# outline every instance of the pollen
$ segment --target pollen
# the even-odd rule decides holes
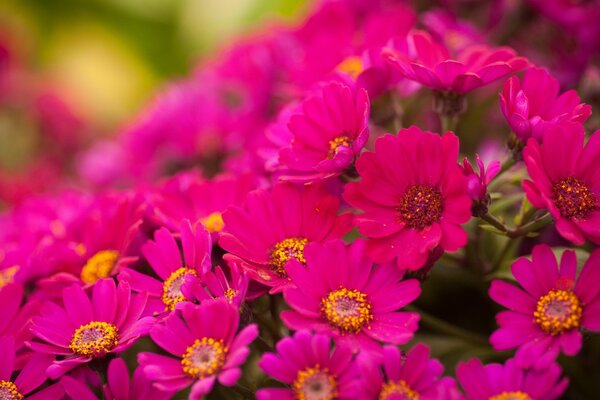
[[[81,276],[82,281],[88,284],[94,284],[97,280],[109,277],[116,263],[119,255],[118,251],[112,250],[102,250],[90,257],[82,269]]]
[[[528,394],[521,391],[518,391],[508,392],[505,391],[501,393],[490,398],[489,400],[532,400],[532,399]]]
[[[391,400],[395,399],[412,400],[419,400],[419,395],[417,391],[412,390],[408,384],[403,380],[397,381],[390,381],[384,384],[379,395],[379,400]]]
[[[584,219],[588,217],[590,213],[598,208],[598,203],[596,197],[589,187],[587,186],[577,178],[573,177],[569,177],[554,184],[552,191],[552,196],[554,203],[564,218],[575,219]]]
[[[16,386],[13,382],[2,380],[0,380],[0,399],[5,400],[23,400],[25,397],[18,390]]]
[[[175,307],[178,303],[187,300],[181,291],[181,287],[188,275],[197,276],[197,272],[191,268],[181,267],[172,273],[163,285],[163,291],[162,300],[165,305],[165,310],[170,311],[174,310]]]
[[[14,277],[19,270],[21,268],[17,265],[13,266],[2,270],[0,270],[0,289],[9,284],[10,284],[14,282]]]
[[[332,376],[327,368],[323,369],[322,370],[318,364],[314,367],[299,371],[295,380],[292,384],[292,388],[295,394],[295,399],[300,400],[332,400],[337,398],[338,396],[337,382],[334,376]]]
[[[331,292],[321,300],[321,311],[325,319],[332,325],[344,333],[358,333],[363,327],[368,326],[373,317],[370,304],[367,299],[367,295],[355,289],[351,290],[342,287],[339,289]]]
[[[364,71],[364,64],[361,58],[357,56],[351,56],[344,59],[336,68],[337,71],[344,73],[350,76],[355,80],[358,76],[358,75]]]
[[[410,228],[418,230],[422,230],[430,225],[440,219],[443,211],[443,199],[441,193],[437,188],[427,185],[420,184],[409,187],[404,194],[398,209],[400,215],[400,219]]]
[[[328,154],[328,159],[331,159],[335,157],[339,151],[340,147],[350,147],[352,142],[351,143],[351,139],[347,136],[339,136],[329,141],[329,144],[330,148]]]
[[[230,302],[232,302],[233,298],[240,292],[238,290],[231,288],[227,288],[229,289],[225,290],[224,295],[228,300]]]
[[[277,243],[272,249],[270,257],[270,263],[274,272],[283,277],[286,276],[285,266],[288,261],[293,258],[303,264],[307,263],[304,257],[304,249],[309,239],[295,237],[297,238],[291,238],[285,239]]]
[[[223,341],[205,337],[201,339],[196,339],[194,343],[190,346],[182,356],[181,364],[184,372],[193,378],[200,379],[217,374],[221,369],[225,363],[228,349],[225,346]]]
[[[552,290],[539,299],[534,314],[535,321],[540,327],[544,331],[552,336],[559,335],[566,331],[580,327],[582,315],[582,309],[581,302],[573,292],[564,290]]]
[[[82,325],[75,331],[69,347],[75,354],[86,357],[102,357],[113,349],[118,343],[118,329],[113,325],[106,322],[93,321],[87,324]]]
[[[201,224],[204,226],[207,231],[213,233],[222,231],[224,226],[224,222],[222,217],[222,213],[218,212],[214,212],[200,220]]]

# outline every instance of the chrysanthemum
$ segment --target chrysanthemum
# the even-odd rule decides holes
[[[36,352],[60,356],[47,370],[49,378],[56,379],[75,367],[111,353],[119,353],[130,347],[141,336],[146,334],[152,321],[151,317],[140,319],[146,303],[147,295],[132,295],[129,286],[126,282],[121,282],[117,287],[112,279],[101,279],[94,285],[91,301],[82,287],[75,285],[64,288],[62,297],[63,307],[49,301],[42,305],[39,316],[33,318],[32,333],[43,342],[35,341],[28,342],[28,346]]]
[[[21,400],[26,399],[41,400],[60,398],[63,394],[62,387],[56,384],[48,386],[38,392],[31,394],[39,387],[46,382],[46,370],[53,360],[52,355],[40,354],[33,354],[22,369],[15,366],[17,348],[15,346],[14,338],[10,336],[0,337],[0,399],[7,400]],[[15,373],[20,370],[18,374]]]
[[[205,302],[200,305],[184,303],[161,324],[154,327],[150,334],[155,343],[176,358],[150,353],[139,353],[138,360],[146,375],[160,390],[177,391],[192,385],[190,399],[199,399],[211,391],[216,381],[226,386],[234,386],[241,375],[241,367],[250,352],[248,346],[258,335],[258,327],[254,324],[247,326],[238,333],[239,310],[223,299],[212,302]]]
[[[575,90],[569,90],[559,95],[559,82],[550,75],[544,68],[530,68],[525,72],[522,82],[515,75],[505,82],[500,98],[502,111],[511,128],[518,138],[524,143],[531,137],[541,142],[547,129],[561,121],[569,121],[579,123],[585,122],[591,116],[591,107],[584,103],[580,103],[580,99]]]
[[[559,399],[568,386],[568,378],[561,378],[562,371],[557,364],[553,364],[542,370],[528,370],[519,367],[514,359],[510,359],[503,364],[489,364],[484,366],[479,359],[473,359],[467,362],[460,363],[457,368],[457,377],[466,394],[466,400],[552,400]]]
[[[377,262],[385,262],[395,259],[399,268],[415,270],[424,266],[431,252],[439,246],[443,251],[455,251],[466,244],[468,235],[460,225],[468,221],[471,215],[471,200],[467,192],[466,179],[457,163],[459,140],[453,133],[447,133],[442,136],[412,127],[399,131],[398,136],[386,135],[378,139],[375,144],[375,152],[364,152],[355,164],[362,180],[346,184],[344,198],[352,205],[364,212],[354,218],[359,232],[370,239],[367,246],[368,253]]]
[[[523,187],[529,200],[535,207],[548,210],[556,222],[556,228],[563,237],[576,244],[583,244],[586,238],[596,244],[600,244],[600,162],[600,134],[593,134],[584,147],[585,134],[580,124],[563,123],[546,131],[543,145],[531,138],[523,151],[523,157],[531,180],[523,180]]]
[[[262,284],[273,287],[272,291],[281,291],[283,286],[289,283],[285,268],[287,262],[292,258],[304,264],[304,248],[308,243],[340,238],[352,228],[352,218],[351,214],[337,215],[339,202],[337,198],[327,193],[323,186],[310,185],[301,188],[288,183],[278,183],[269,190],[260,190],[252,192],[248,195],[245,207],[230,207],[224,214],[225,228],[219,239],[219,245],[231,254],[223,256],[226,260],[239,262],[240,266],[248,272],[251,278]]]
[[[378,342],[402,344],[410,340],[417,329],[419,314],[397,311],[416,299],[421,292],[418,281],[413,279],[401,281],[403,273],[394,266],[389,264],[373,267],[373,262],[364,254],[365,242],[359,239],[348,247],[340,240],[328,242],[322,245],[315,243],[305,248],[306,267],[296,263],[289,263],[288,272],[293,285],[285,289],[284,298],[293,310],[281,312],[281,318],[288,327],[295,330],[307,329],[328,334],[337,338],[338,342],[346,344],[355,351],[361,349],[382,352]]]
[[[167,228],[161,228],[155,232],[154,241],[149,241],[142,247],[142,251],[154,272],[158,275],[159,279],[146,275],[132,269],[124,269],[119,278],[129,282],[133,290],[140,292],[147,292],[149,297],[148,309],[152,312],[172,311],[178,303],[187,300],[180,288],[187,276],[199,277],[211,269],[211,255],[212,243],[210,234],[200,225],[193,229],[189,220],[182,220],[180,227],[180,234],[182,246],[181,252],[174,235]]]
[[[577,263],[574,251],[565,251],[561,257],[560,269],[550,247],[546,245],[537,245],[533,250],[531,261],[523,257],[513,263],[512,272],[518,282],[524,290],[506,282],[497,280],[492,282],[489,292],[492,299],[509,309],[498,314],[496,318],[500,327],[489,339],[496,350],[519,348],[515,359],[525,366],[535,365],[542,366],[554,360],[560,351],[568,355],[578,354],[582,344],[581,329],[600,332],[600,288],[598,284],[600,277],[600,252],[594,251],[586,262],[577,279]]]
[[[444,367],[438,360],[429,358],[430,352],[426,345],[418,344],[413,347],[405,356],[399,348],[392,346],[383,347],[383,360],[367,359],[361,359],[360,368],[364,382],[362,387],[365,398],[385,400],[407,399],[434,400],[444,400],[459,399],[458,391],[452,378],[441,378]],[[448,390],[447,386],[454,386],[455,397],[451,395],[452,391]]]
[[[259,389],[256,394],[258,400],[298,400],[321,399],[334,400],[355,399],[360,387],[360,383],[357,366],[353,360],[351,348],[336,343],[335,349],[331,350],[331,340],[328,336],[321,334],[311,334],[307,331],[298,331],[291,337],[287,337],[278,342],[276,346],[277,353],[265,353],[258,364],[268,375],[289,386],[289,388],[271,388]]]
[[[369,132],[368,124],[370,107],[367,92],[363,89],[358,89],[355,94],[352,88],[338,82],[331,82],[318,89],[316,93],[308,97],[302,104],[301,113],[292,116],[288,126],[293,136],[290,146],[280,150],[280,162],[290,170],[280,178],[285,180],[300,181],[313,181],[339,175],[350,167],[368,140]]]

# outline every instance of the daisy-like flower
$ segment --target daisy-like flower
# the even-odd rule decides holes
[[[146,334],[153,320],[152,318],[140,318],[146,303],[147,295],[132,295],[129,286],[126,282],[121,282],[117,287],[113,279],[101,279],[94,285],[91,301],[82,287],[75,285],[65,288],[62,295],[63,307],[51,302],[46,302],[40,309],[40,315],[33,318],[32,332],[40,341],[31,341],[27,343],[32,350],[42,353],[55,355],[59,357],[48,369],[47,373],[50,378],[55,379],[78,366],[111,353],[119,353],[130,347],[141,336]]]
[[[363,390],[365,398],[385,400],[407,399],[434,400],[458,400],[460,397],[453,378],[441,378],[444,367],[437,359],[430,359],[430,350],[426,345],[417,344],[405,356],[400,349],[394,346],[386,346],[383,350],[383,359],[379,361],[371,359],[361,360],[360,364],[362,376],[364,380]]]
[[[563,237],[576,244],[583,244],[586,238],[596,244],[600,244],[600,162],[600,134],[594,133],[584,147],[585,134],[580,124],[563,123],[550,129],[545,133],[543,146],[531,138],[523,151],[523,157],[531,180],[523,180],[523,187],[529,200],[535,207],[548,210],[556,222],[556,228]]]
[[[561,378],[562,371],[559,366],[554,363],[542,370],[529,370],[520,368],[514,359],[507,360],[504,365],[500,364],[489,364],[484,366],[479,359],[473,359],[467,362],[460,363],[457,368],[457,377],[466,394],[466,400],[552,400],[559,399],[568,386],[568,378]]]
[[[245,208],[231,207],[224,213],[225,228],[219,239],[219,245],[228,252],[224,257],[230,263],[234,262],[249,273],[251,279],[273,288],[271,292],[279,292],[289,282],[285,268],[288,261],[293,259],[305,264],[304,249],[307,244],[340,238],[352,228],[352,214],[346,214],[338,216],[339,200],[328,193],[323,186],[315,185],[297,187],[289,183],[278,183],[269,190],[260,190],[252,192],[247,196]]]
[[[408,48],[412,50],[415,54],[406,54],[388,49],[384,50],[384,57],[408,79],[416,81],[425,86],[442,93],[453,93],[459,95],[463,95],[473,90],[525,68],[528,64],[528,60],[517,56],[514,50],[508,47],[492,48],[475,45],[468,46],[453,55],[446,46],[434,40],[427,32],[415,30],[407,36]]]
[[[30,300],[23,305],[24,293],[24,289],[22,285],[16,284],[10,284],[0,288],[0,337],[5,336],[10,336],[14,338],[16,351],[20,351],[25,342],[33,336],[30,331],[31,317],[37,313],[39,309],[39,302],[35,300]]]
[[[359,239],[349,246],[345,246],[341,240],[331,241],[322,245],[315,243],[305,248],[306,268],[298,263],[289,263],[288,272],[293,285],[285,289],[284,298],[293,310],[281,312],[281,318],[288,327],[295,330],[308,329],[336,337],[337,342],[347,344],[354,352],[360,349],[381,353],[381,348],[377,342],[402,344],[410,340],[417,329],[419,314],[410,312],[397,311],[416,299],[421,292],[418,281],[413,279],[401,281],[403,273],[393,265],[389,264],[373,267],[373,263],[365,254],[365,242]]]
[[[597,284],[600,277],[600,251],[594,251],[584,265],[577,279],[577,262],[574,251],[564,251],[559,267],[550,246],[538,245],[533,250],[531,262],[525,258],[521,258],[514,262],[511,269],[517,281],[524,290],[506,282],[497,280],[492,282],[489,292],[491,298],[509,309],[498,314],[496,318],[500,328],[490,336],[490,341],[496,350],[506,350],[519,347],[515,359],[524,366],[542,367],[555,359],[560,351],[568,355],[578,354],[582,344],[581,329],[600,332],[600,289]]]
[[[368,140],[369,132],[368,124],[370,107],[367,92],[363,89],[358,89],[355,94],[350,87],[338,82],[331,82],[318,89],[316,93],[308,97],[301,105],[301,113],[292,116],[288,125],[293,137],[290,146],[280,150],[280,162],[289,169],[288,174],[284,174],[281,178],[285,180],[306,182],[320,180],[339,175],[350,167]]]
[[[277,380],[289,386],[289,388],[271,388],[259,389],[256,394],[258,400],[307,400],[311,399],[328,400],[356,399],[360,388],[360,383],[357,366],[353,359],[351,349],[338,343],[332,351],[331,340],[328,336],[321,334],[312,334],[307,331],[298,331],[291,337],[287,337],[278,342],[276,346],[277,353],[267,353],[263,355],[259,363],[262,370]]]
[[[258,335],[258,327],[254,324],[245,327],[238,334],[239,314],[238,309],[225,300],[220,299],[212,302],[205,302],[200,305],[184,303],[161,324],[154,327],[150,334],[155,343],[176,358],[150,353],[139,353],[138,360],[146,375],[160,389],[168,391],[177,391],[192,385],[190,399],[194,400],[199,399],[211,391],[216,381],[226,386],[234,386],[241,375],[241,367],[250,352],[248,346]]]
[[[551,76],[544,68],[530,68],[525,72],[522,82],[518,77],[514,76],[507,80],[500,95],[501,107],[503,113],[511,128],[521,142],[525,143],[531,137],[541,142],[544,136],[544,132],[550,127],[565,120],[577,123],[583,123],[591,116],[591,106],[581,102],[576,90],[569,90],[559,95],[560,86],[558,81]]]
[[[35,393],[31,394],[46,381],[46,370],[53,360],[52,355],[40,354],[33,354],[22,369],[16,367],[16,350],[14,338],[9,336],[0,337],[0,399],[7,400],[40,400],[60,398],[63,393],[62,388],[57,384],[50,385]],[[14,379],[12,378],[19,369],[20,371]]]
[[[355,164],[361,178],[359,182],[348,183],[345,188],[344,197],[348,203],[364,212],[355,217],[359,232],[370,239],[366,249],[375,262],[386,262],[395,259],[399,268],[416,270],[424,266],[433,250],[439,247],[445,251],[455,251],[467,243],[467,234],[461,226],[471,218],[471,200],[467,190],[466,179],[457,163],[459,143],[457,136],[449,132],[442,136],[429,132],[424,132],[415,126],[400,130],[397,136],[387,134],[375,141],[375,152],[364,152]]]
[[[155,232],[154,241],[149,241],[142,247],[142,251],[154,272],[158,275],[159,279],[154,278],[129,268],[122,271],[119,279],[129,282],[134,291],[149,293],[148,307],[148,311],[155,313],[166,311],[172,311],[178,303],[187,300],[182,292],[181,287],[187,276],[199,277],[211,269],[211,255],[212,243],[210,234],[200,225],[193,229],[189,220],[182,220],[180,227],[180,234],[182,246],[181,253],[174,234],[165,228],[161,228]]]

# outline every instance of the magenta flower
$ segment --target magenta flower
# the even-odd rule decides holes
[[[302,103],[301,113],[292,116],[288,126],[293,136],[290,146],[282,149],[280,153],[280,162],[290,170],[281,179],[302,182],[320,180],[339,175],[350,167],[368,140],[369,134],[368,124],[370,107],[368,95],[364,89],[358,89],[355,94],[349,86],[336,82],[331,82],[319,89]]]
[[[523,180],[523,187],[529,200],[535,207],[548,210],[556,222],[556,228],[563,237],[576,244],[583,244],[586,238],[596,244],[600,244],[600,162],[600,134],[593,134],[584,147],[585,134],[580,124],[563,123],[548,130],[545,135],[543,145],[534,140],[529,140],[523,151],[523,156],[531,180]]]
[[[230,262],[237,262],[249,274],[251,279],[273,288],[271,292],[278,292],[289,283],[285,268],[287,262],[292,258],[304,264],[304,248],[308,243],[340,238],[352,228],[352,214],[337,215],[339,202],[337,198],[329,194],[323,186],[312,185],[301,188],[288,183],[278,183],[269,190],[260,190],[252,192],[248,195],[245,207],[230,207],[224,214],[225,228],[219,239],[219,245],[230,254],[223,257]]]
[[[407,38],[409,48],[413,50],[415,54],[406,54],[388,49],[384,50],[384,57],[408,79],[415,81],[434,90],[442,92],[451,92],[462,95],[525,68],[529,64],[525,58],[517,57],[514,51],[508,47],[490,48],[475,45],[469,46],[454,55],[442,44],[434,40],[427,32],[417,30],[410,32]]]
[[[193,275],[187,275],[181,287],[182,294],[191,301],[199,303],[205,300],[212,300],[216,298],[223,298],[239,308],[245,299],[248,291],[249,281],[248,274],[234,264],[227,269],[228,275],[223,268],[219,266],[215,267],[214,271],[209,271],[203,274],[199,279]]]
[[[473,359],[467,362],[460,363],[457,368],[457,377],[466,394],[466,400],[552,400],[559,399],[568,386],[568,378],[561,378],[562,371],[559,366],[554,363],[542,370],[529,370],[520,368],[514,359],[510,359],[503,364],[493,364],[483,365],[479,359]]]
[[[421,293],[418,281],[413,279],[401,281],[403,273],[394,266],[389,264],[373,267],[373,263],[365,254],[365,241],[359,239],[347,248],[341,240],[307,246],[305,250],[306,268],[298,263],[290,263],[287,270],[293,285],[285,289],[284,298],[293,310],[281,312],[281,318],[288,327],[295,330],[307,329],[335,337],[338,343],[348,345],[354,352],[360,349],[381,353],[381,348],[377,342],[402,344],[410,340],[417,329],[419,315],[411,312],[399,312],[398,310],[416,299]]]
[[[490,298],[509,309],[498,314],[496,318],[500,328],[490,336],[490,341],[496,350],[505,350],[517,348],[516,360],[525,367],[531,366],[542,367],[553,361],[560,351],[571,356],[578,353],[582,344],[581,328],[591,331],[600,331],[600,289],[597,284],[600,274],[600,252],[594,251],[586,262],[577,279],[577,263],[574,251],[565,251],[562,256],[559,268],[551,248],[546,245],[537,245],[533,250],[531,262],[525,258],[520,258],[512,264],[512,272],[523,290],[503,281],[493,281],[489,291]]]
[[[180,288],[187,276],[199,277],[211,269],[211,255],[212,243],[210,234],[200,225],[193,229],[189,220],[182,220],[180,228],[180,234],[182,246],[181,253],[174,235],[165,228],[161,228],[155,232],[154,241],[149,241],[143,246],[142,251],[154,272],[158,275],[158,279],[129,268],[122,271],[118,279],[128,281],[134,291],[147,292],[149,297],[148,310],[155,313],[166,311],[172,311],[178,303],[187,300]]]
[[[192,385],[190,399],[195,400],[201,398],[212,390],[216,380],[224,386],[234,386],[242,374],[240,368],[250,352],[248,346],[258,335],[258,328],[256,324],[249,325],[236,334],[239,322],[239,310],[224,300],[217,300],[213,302],[205,302],[198,306],[191,303],[184,303],[161,324],[155,326],[150,333],[152,339],[162,348],[176,358],[150,353],[139,353],[138,360],[148,379],[152,381],[157,388],[168,391],[177,391]]]
[[[133,345],[138,338],[146,334],[153,320],[152,318],[140,318],[146,303],[147,295],[131,295],[129,284],[122,282],[117,287],[112,279],[101,279],[94,285],[91,301],[82,287],[75,285],[65,288],[62,295],[63,307],[48,301],[41,307],[39,316],[33,318],[32,333],[43,342],[33,341],[27,343],[30,348],[37,352],[59,356],[48,369],[47,373],[50,378],[55,379],[78,366],[111,353],[120,353]]]
[[[480,158],[478,154],[476,154],[476,161],[479,172],[475,172],[467,157],[464,158],[462,166],[464,175],[467,177],[467,190],[469,195],[473,201],[473,205],[472,209],[474,213],[479,216],[486,214],[491,200],[487,190],[487,187],[494,177],[500,172],[501,166],[499,160],[494,160],[488,164],[487,169],[484,163]]]
[[[522,82],[515,75],[505,82],[500,98],[502,111],[511,128],[518,138],[524,143],[531,137],[542,142],[546,129],[564,120],[577,123],[584,123],[590,116],[592,111],[590,106],[584,103],[580,103],[580,99],[575,90],[570,90],[559,95],[559,82],[550,75],[544,68],[530,68],[525,72]]]
[[[331,350],[331,340],[328,336],[321,334],[311,334],[306,331],[298,331],[291,337],[287,337],[278,342],[276,346],[277,353],[265,353],[258,364],[268,375],[289,386],[289,388],[271,388],[259,389],[256,394],[258,400],[333,399],[355,399],[360,387],[357,364],[352,360],[352,351],[344,345],[336,344],[335,349]]]
[[[444,368],[438,360],[429,358],[430,354],[429,348],[422,344],[416,344],[405,356],[399,348],[392,346],[383,347],[383,360],[363,359],[360,363],[361,375],[364,381],[362,387],[365,398],[386,400],[407,399],[434,400],[459,400],[460,396],[453,378],[440,378]]]
[[[16,363],[16,349],[14,338],[9,336],[0,337],[0,398],[8,400],[23,400],[25,397],[29,400],[42,400],[59,398],[63,394],[62,389],[59,384],[54,384],[32,394],[36,389],[46,382],[46,370],[53,360],[51,355],[37,353],[32,355],[28,360],[23,368],[17,368]],[[12,377],[19,369],[20,371],[14,380]]]
[[[15,351],[19,353],[25,342],[33,336],[30,331],[31,321],[31,317],[37,313],[39,309],[39,302],[35,300],[30,300],[23,305],[24,293],[24,289],[22,285],[16,284],[10,284],[3,286],[0,285],[0,337],[5,336],[10,336],[14,338],[14,343]]]
[[[455,251],[466,244],[468,235],[460,225],[468,221],[471,215],[471,200],[468,194],[466,179],[457,163],[459,142],[457,137],[450,132],[442,136],[421,130],[415,126],[399,131],[398,136],[386,135],[378,139],[375,144],[375,152],[364,152],[355,164],[362,180],[346,184],[344,197],[348,203],[364,212],[355,217],[359,232],[370,239],[367,245],[368,252],[375,262],[386,262],[395,259],[399,268],[417,270],[425,265],[433,250],[437,248],[446,251]]]

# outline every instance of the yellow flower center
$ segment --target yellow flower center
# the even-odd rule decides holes
[[[350,76],[354,79],[356,79],[360,73],[364,72],[364,64],[361,58],[357,56],[351,56],[344,59],[336,68],[337,71],[344,73]]]
[[[233,299],[239,292],[238,290],[230,288],[228,288],[224,293],[225,297],[231,302]]]
[[[400,218],[409,228],[421,230],[430,225],[441,217],[443,209],[443,199],[441,193],[437,188],[427,185],[415,185],[408,188],[404,194],[399,208]]]
[[[403,380],[396,381],[398,382],[390,381],[383,385],[379,396],[379,400],[419,400],[419,395],[417,391],[412,390],[408,384]]]
[[[489,400],[532,400],[530,396],[526,393],[519,391],[514,391],[512,392],[503,392],[497,395],[490,397]]]
[[[0,400],[23,400],[25,397],[18,390],[16,386],[13,382],[9,381],[0,380]]]
[[[328,158],[330,159],[335,157],[339,151],[340,147],[344,146],[345,147],[350,147],[351,143],[351,139],[347,136],[339,136],[329,141],[330,148],[328,154]]]
[[[584,219],[594,210],[598,208],[597,200],[595,195],[585,184],[575,177],[569,177],[554,184],[552,191],[553,200],[555,205],[559,210],[561,214],[564,218]]]
[[[164,281],[162,300],[165,305],[165,310],[170,311],[174,310],[175,306],[186,299],[181,291],[181,287],[188,275],[197,276],[197,272],[195,270],[184,267],[182,267],[173,272],[165,282]]]
[[[116,263],[119,255],[118,251],[112,250],[102,250],[90,257],[82,269],[81,276],[82,281],[88,284],[94,284],[97,280],[109,277]]]
[[[194,343],[190,346],[182,356],[181,364],[184,372],[194,378],[198,379],[217,374],[221,369],[225,363],[228,349],[224,345],[223,340],[217,340],[205,337],[201,339],[196,339]]]
[[[367,300],[367,295],[357,290],[350,290],[343,288],[331,292],[321,300],[321,311],[323,315],[329,323],[343,332],[357,333],[364,327],[368,325],[373,318],[371,310],[371,305]]]
[[[222,217],[222,213],[218,212],[214,212],[201,219],[200,221],[207,231],[212,233],[216,232],[220,232],[224,226],[224,222]]]
[[[102,357],[113,349],[118,343],[118,330],[114,325],[104,322],[94,321],[81,326],[75,331],[69,347],[75,354],[86,357]]]
[[[3,270],[0,270],[0,289],[7,285],[8,285],[14,282],[14,277],[20,268],[20,266],[16,265],[11,267],[10,267]]]
[[[270,262],[272,268],[274,272],[281,276],[286,276],[285,268],[286,262],[293,258],[305,265],[304,250],[305,246],[308,242],[308,239],[304,238],[288,238],[277,243],[271,251]]]
[[[552,290],[539,299],[534,314],[535,322],[547,333],[554,336],[569,330],[579,328],[581,322],[582,312],[582,307],[580,302],[576,295],[571,291],[559,290]]]
[[[317,365],[313,368],[308,368],[299,372],[292,386],[296,400],[332,400],[338,397],[337,383],[335,377],[329,374],[328,369],[323,369],[321,370],[319,365]]]

